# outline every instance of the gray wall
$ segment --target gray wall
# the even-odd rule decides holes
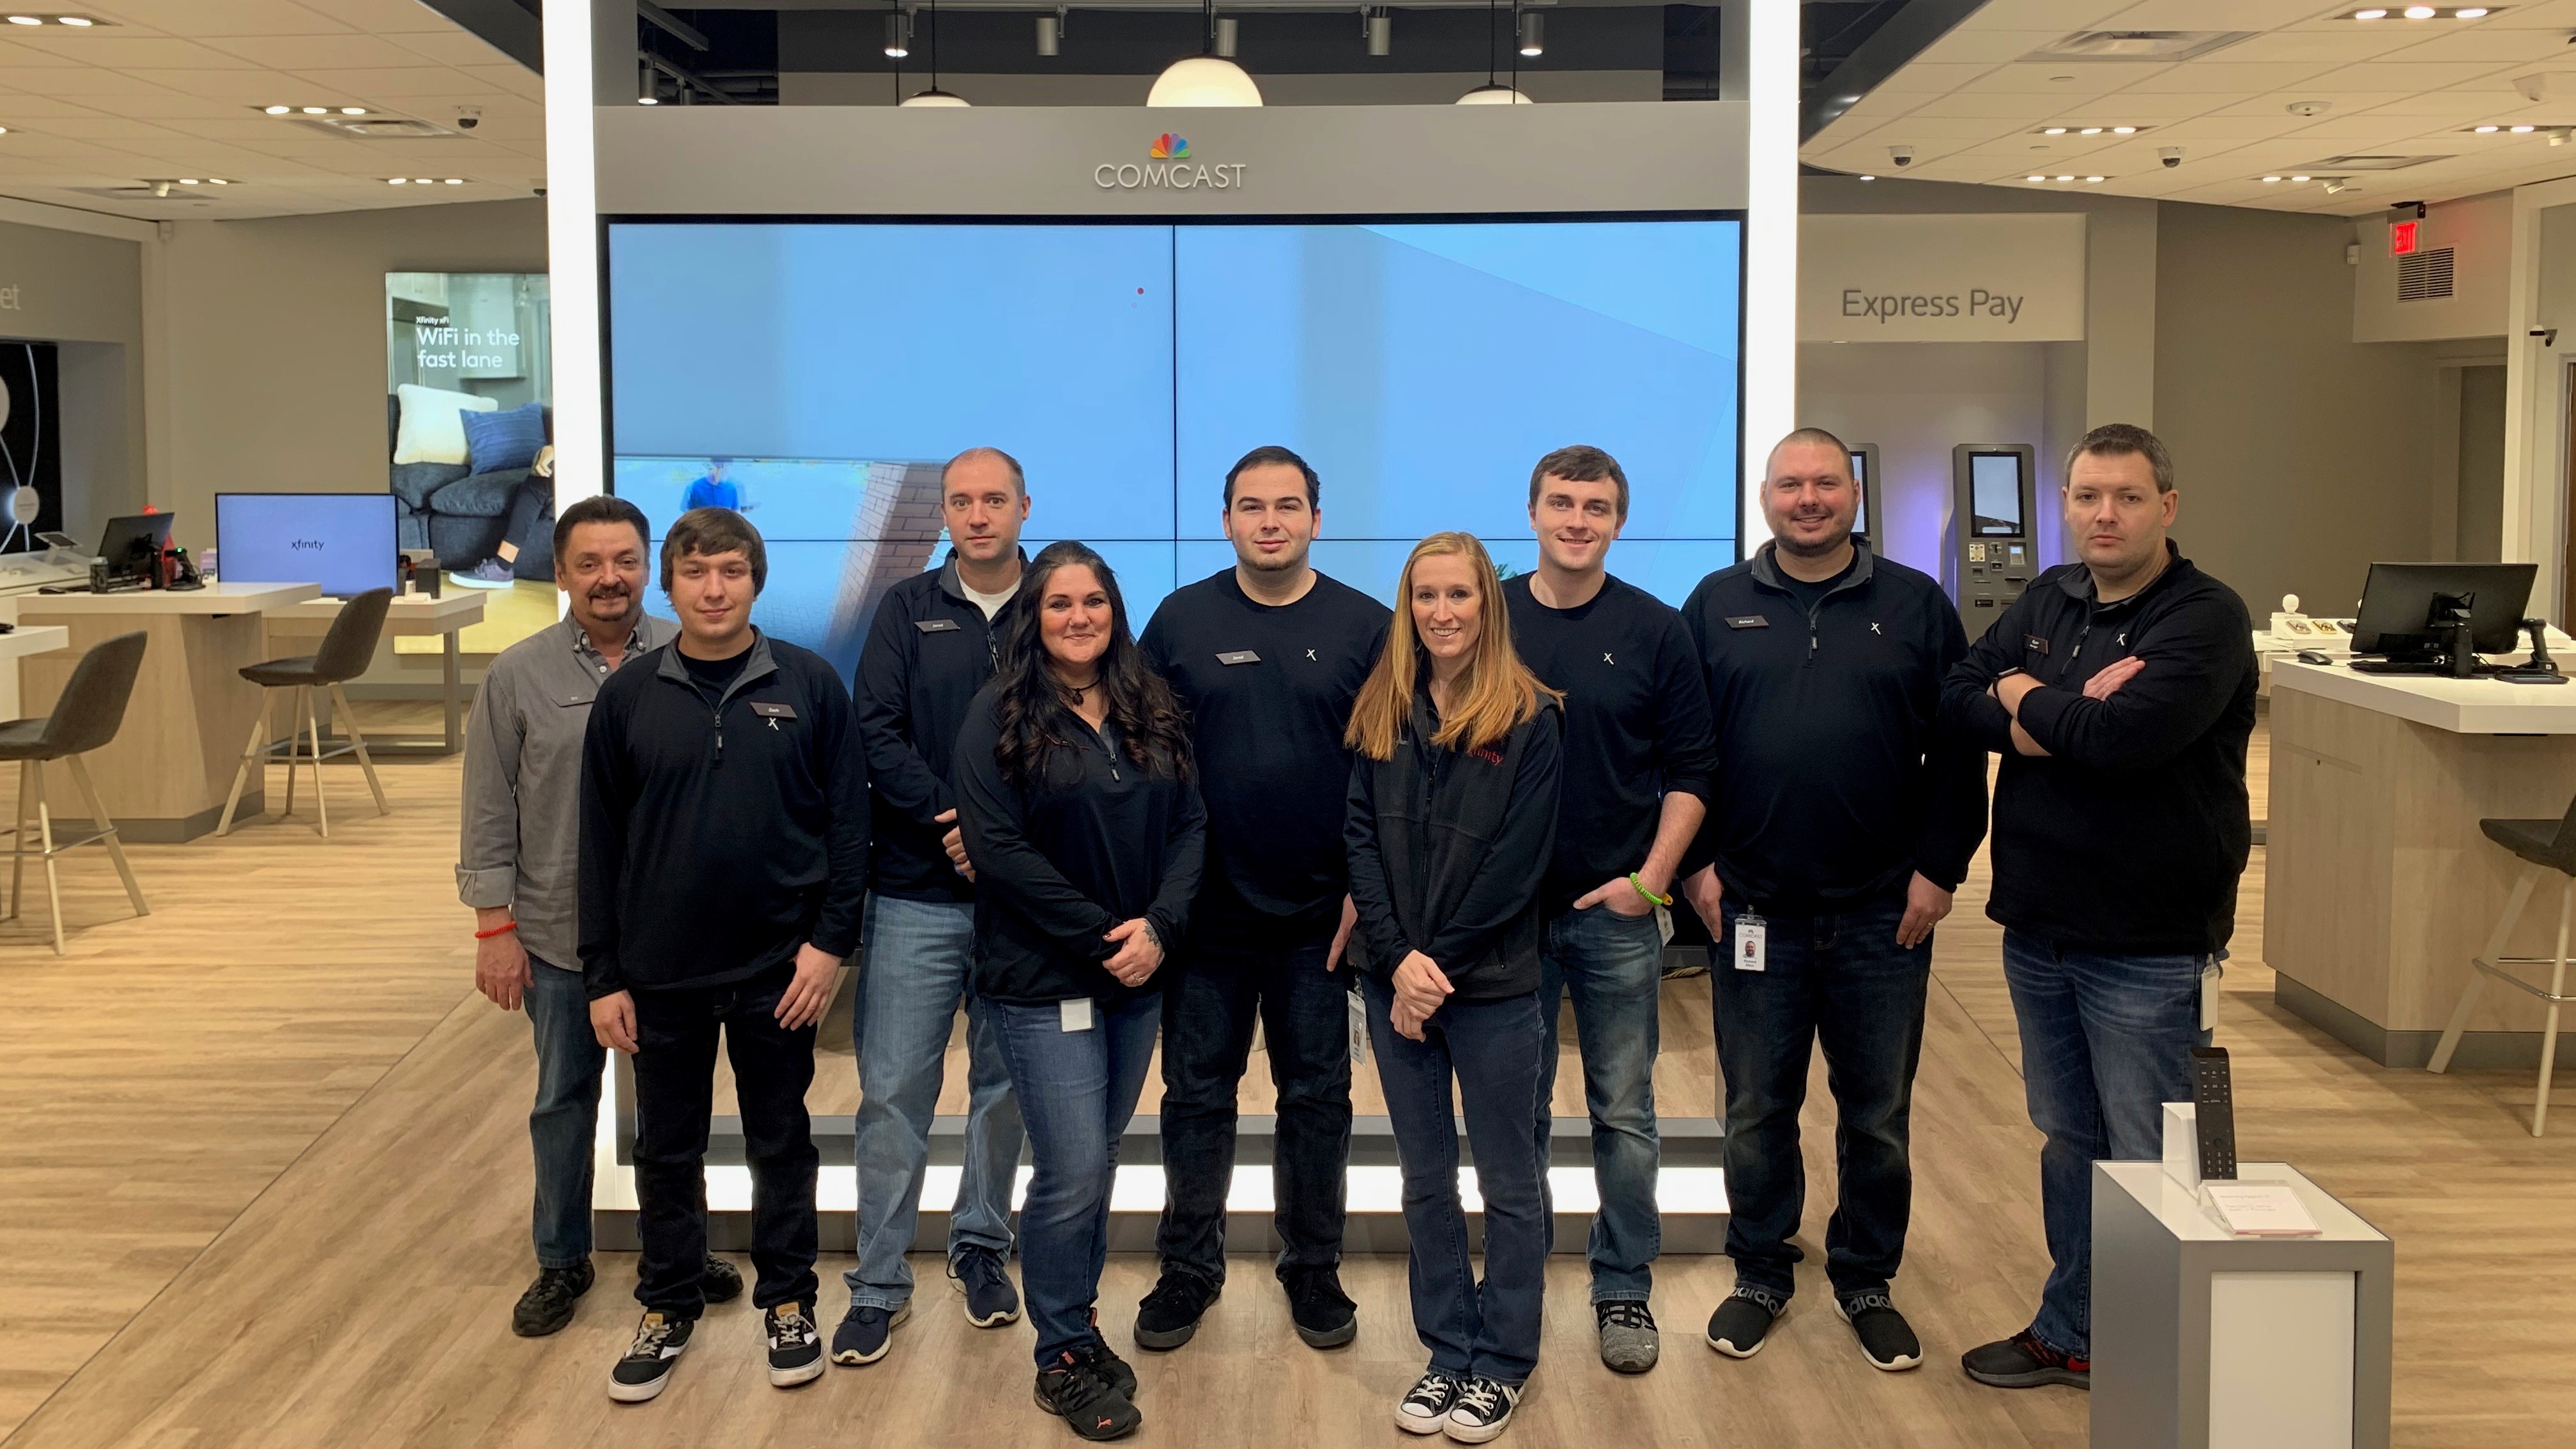
[[[2167,203],[2160,218],[2156,294],[2156,427],[2174,454],[2184,504],[2174,533],[2188,556],[2236,589],[2259,620],[2291,591],[2313,612],[2345,614],[2353,608],[2372,560],[2422,558],[2428,550],[2436,492],[2426,482],[2449,465],[2436,456],[2452,445],[2437,406],[2435,348],[2427,343],[2353,343],[2353,271],[2343,256],[2352,228],[2345,219]]]
[[[0,220],[0,288],[15,288],[16,307],[0,311],[0,338],[58,342],[64,531],[95,544],[107,517],[138,510],[146,500],[142,243]]]
[[[2456,377],[2458,389],[2456,454],[2458,487],[2454,557],[2462,560],[2495,561],[2502,560],[2503,486],[2507,370],[2501,363],[2444,370],[2443,381]]]

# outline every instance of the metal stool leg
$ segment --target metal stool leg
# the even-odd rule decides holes
[[[2571,921],[2576,919],[2576,877],[2570,877],[2562,892],[2562,905],[2555,960],[2543,1034],[2542,1047],[2531,1130],[2535,1138],[2543,1135],[2554,1061],[2561,1003],[2554,998],[2564,994]]]
[[[287,694],[288,750],[287,759],[288,769],[287,790],[281,820],[290,819],[294,810],[299,763],[296,757],[299,747],[296,723],[297,707],[303,692],[301,687],[296,687]]]
[[[327,802],[322,774],[322,750],[313,688],[307,687],[304,692],[306,723],[312,754],[313,782],[319,833],[323,838],[328,839]]]
[[[273,691],[263,690],[262,702],[251,726],[250,735],[216,832],[218,836],[228,835],[251,772],[255,768],[264,768],[266,732],[269,721],[269,703],[273,696]]]
[[[2426,1069],[2436,1074],[2446,1072],[2486,981],[2485,974],[2473,966],[2469,980]],[[2528,864],[2516,882],[2506,906],[2479,959],[2490,962],[2501,960],[2511,935],[2538,882],[2543,868]]]
[[[32,773],[37,785],[36,801],[51,916],[54,950],[58,956],[65,954],[60,907],[57,871],[54,859],[54,843],[51,829],[50,812],[44,788],[44,775],[42,762],[35,762]]]
[[[22,761],[20,774],[12,854],[13,860],[7,918],[14,919],[18,916],[23,899],[23,864],[24,846],[29,827],[29,813],[33,788],[28,777],[36,767],[33,761]]]
[[[87,771],[82,756],[76,754],[65,756],[64,762],[102,833],[99,838],[108,853],[139,916],[149,916],[151,910],[120,844],[118,834]]]
[[[330,696],[381,815],[390,813],[387,798],[372,764],[363,735],[355,721],[354,714],[339,684],[328,685]]]

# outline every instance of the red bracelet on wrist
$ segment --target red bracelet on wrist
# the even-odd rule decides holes
[[[514,919],[489,930],[479,930],[473,933],[476,940],[490,939],[517,930],[519,925]]]

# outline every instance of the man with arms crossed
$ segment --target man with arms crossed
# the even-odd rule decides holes
[[[1824,1238],[1833,1303],[1873,1367],[1898,1372],[1920,1364],[1921,1345],[1888,1293],[1902,1257],[1910,1213],[1910,1094],[1919,1058],[1935,924],[1945,917],[1986,825],[1983,753],[1946,739],[1939,728],[1943,679],[1967,649],[1957,612],[1930,577],[1875,555],[1851,536],[1860,501],[1847,449],[1828,432],[1800,428],[1770,453],[1761,501],[1772,538],[1748,561],[1709,576],[1683,609],[1704,664],[1720,741],[1716,793],[1685,889],[1718,943],[1711,971],[1714,1019],[1726,1101],[1724,1155],[1736,1288],[1711,1316],[1706,1339],[1721,1354],[1750,1358],[1790,1299],[1806,1190],[1799,1124],[1815,1047],[1822,1045],[1835,1104],[1838,1199]]]
[[[992,619],[1019,587],[1024,560],[1017,543],[1030,506],[1021,466],[1009,454],[987,446],[961,452],[942,469],[941,513],[953,547],[941,568],[898,582],[877,605],[854,685],[857,728],[873,782],[874,833],[865,941],[852,1017],[862,1096],[856,1119],[858,1263],[844,1273],[851,1304],[833,1336],[832,1359],[844,1365],[872,1364],[888,1353],[891,1329],[908,1317],[914,1284],[910,1264],[931,1130],[956,1013],[966,1006],[970,1102],[960,1183],[950,1219],[948,1272],[963,1294],[966,1318],[979,1328],[1016,1321],[1021,1301],[1003,1265],[1012,1249],[1011,1198],[1024,1131],[994,1028],[971,989],[974,892],[964,859],[951,776],[956,737],[970,701],[994,670]]]
[[[552,1334],[571,1322],[577,1301],[593,1284],[591,1215],[595,1126],[605,1054],[590,1026],[576,942],[579,787],[583,733],[599,684],[629,660],[669,641],[676,627],[642,611],[648,523],[632,502],[599,494],[570,505],[552,528],[556,584],[568,596],[570,617],[504,650],[489,667],[468,722],[458,880],[460,898],[476,911],[476,988],[503,1010],[527,1009],[538,1059],[538,1094],[528,1122],[536,1165],[533,1233],[539,1273],[513,1308],[512,1331],[530,1337]],[[719,1303],[739,1295],[742,1280],[732,1265],[709,1255],[702,1271],[705,1297]]]
[[[814,1325],[817,1159],[804,1098],[813,1076],[814,1028],[859,930],[868,840],[867,781],[846,691],[826,660],[753,628],[749,614],[767,574],[764,543],[739,513],[700,508],[673,523],[661,551],[661,579],[681,624],[678,639],[602,685],[585,735],[581,792],[580,945],[593,1027],[601,1044],[632,1054],[639,1130],[633,1153],[641,1258],[637,1297],[646,1311],[612,1375],[611,1398],[634,1403],[660,1394],[702,1311],[707,1202],[703,1175],[719,1034],[731,1065],[752,1192],[752,1257],[772,1385],[793,1387],[823,1372],[823,1347]]]
[[[2114,423],[2091,430],[2069,454],[2062,514],[2080,560],[2042,573],[1948,675],[1944,724],[1963,741],[2003,756],[1994,800],[1992,918],[2004,926],[2003,962],[2020,1032],[2030,1117],[2046,1137],[2041,1160],[2042,1209],[2052,1268],[2030,1327],[1962,1356],[1970,1377],[1997,1387],[2089,1386],[2091,1173],[2096,1159],[2155,1159],[2161,1152],[2161,1103],[2191,1100],[2191,1048],[2209,1043],[2218,973],[2234,924],[2236,889],[2251,847],[2245,763],[2258,689],[2248,613],[2235,592],[2186,561],[2167,537],[2180,503],[2165,446],[2144,428]]]
[[[1682,617],[1668,605],[1606,573],[1606,554],[1628,517],[1629,485],[1618,462],[1599,448],[1575,445],[1548,453],[1532,469],[1528,514],[1541,551],[1537,571],[1503,584],[1515,649],[1542,682],[1564,693],[1564,780],[1552,857],[1543,883],[1540,1006],[1546,1034],[1536,1123],[1542,1166],[1549,1158],[1560,995],[1571,996],[1580,1048],[1599,1202],[1588,1249],[1599,1356],[1614,1371],[1644,1373],[1659,1358],[1659,1338],[1648,1304],[1661,1230],[1656,1198],[1660,1150],[1651,1078],[1658,1045],[1662,932],[1656,907],[1668,903],[1677,867],[1703,816],[1714,757],[1706,693]]]
[[[1262,1023],[1278,1103],[1272,1168],[1276,1224],[1285,1246],[1276,1265],[1300,1339],[1318,1349],[1348,1343],[1357,1331],[1355,1308],[1338,1283],[1350,1130],[1349,974],[1337,968],[1352,925],[1342,827],[1352,757],[1342,741],[1353,701],[1382,644],[1391,613],[1383,604],[1311,568],[1307,555],[1321,523],[1317,474],[1292,450],[1268,445],[1249,452],[1226,475],[1220,524],[1238,556],[1235,567],[1173,592],[1156,611],[1139,644],[1188,710],[1208,818],[1210,859],[1164,1004],[1161,1127],[1168,1198],[1157,1239],[1162,1278],[1140,1305],[1134,1336],[1147,1349],[1173,1349],[1188,1341],[1225,1279],[1225,1206],[1235,1162],[1237,1087],[1245,1072],[1256,1018]]]

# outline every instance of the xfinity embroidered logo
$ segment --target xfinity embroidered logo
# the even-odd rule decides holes
[[[1611,652],[1605,652],[1602,657],[1604,664],[1615,666],[1615,661]]]
[[[1149,143],[1146,163],[1102,163],[1094,169],[1095,184],[1102,189],[1130,190],[1147,189],[1237,189],[1245,184],[1246,163],[1202,164],[1193,158],[1189,141],[1176,133],[1160,133]]]

